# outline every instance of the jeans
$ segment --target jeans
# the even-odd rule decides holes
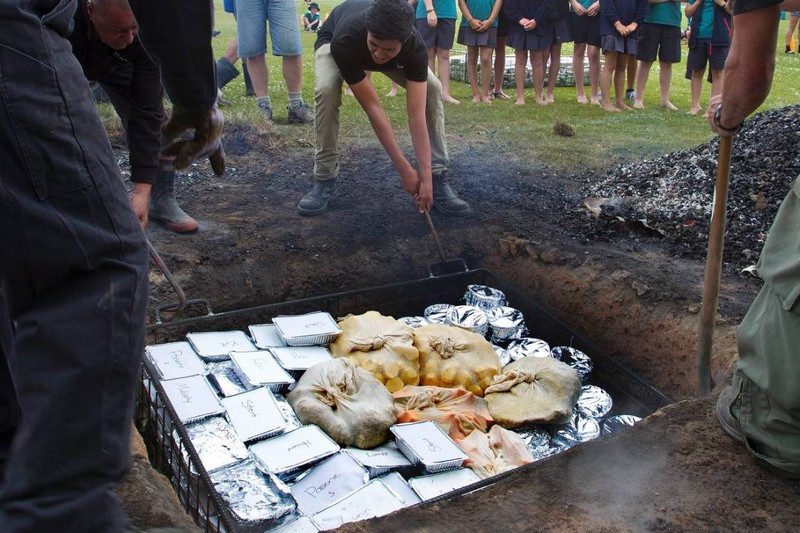
[[[299,21],[295,0],[237,0],[236,5],[238,44],[238,56],[244,58],[254,57],[267,53],[267,24],[268,20],[270,38],[272,42],[272,55],[277,56],[299,56],[303,54],[303,49],[300,36]]]
[[[0,532],[49,531],[111,532],[124,530],[124,517],[112,489],[127,471],[135,390],[143,345],[147,290],[147,251],[142,231],[133,212],[106,134],[94,108],[88,85],[66,39],[76,4],[74,0],[11,1],[0,3],[0,266],[0,522]]]

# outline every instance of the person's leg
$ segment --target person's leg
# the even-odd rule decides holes
[[[0,330],[0,382],[13,381],[13,392],[4,388],[1,397],[13,396],[10,412],[20,414],[16,425],[3,413],[3,447],[7,447],[10,427],[13,434],[0,489],[0,522],[4,531],[123,531],[125,519],[112,489],[128,469],[134,393],[143,346],[147,291],[147,254],[143,233],[133,212],[104,128],[97,115],[86,80],[66,38],[73,12],[33,13],[13,2],[0,4],[0,37],[6,49],[0,58],[4,80],[0,111],[0,160],[4,161],[0,210],[0,295],[3,302]]]
[[[701,91],[705,76],[705,68],[693,70],[691,73],[690,87],[691,93],[691,105],[689,114],[693,115],[697,115],[701,114],[702,110],[700,102]]]
[[[724,69],[710,69],[712,81],[710,98],[722,93],[724,82]]]
[[[602,101],[601,105],[606,111],[617,112],[620,110],[611,103],[611,88],[612,78],[614,81],[616,90],[616,77],[618,53],[611,51],[607,51],[604,55],[604,64],[601,76],[601,83]]]
[[[633,107],[639,109],[644,109],[643,99],[647,82],[653,61],[645,61],[641,60],[638,65],[636,83],[634,105]]]
[[[589,68],[590,86],[590,103],[594,105],[600,104],[598,96],[600,79],[600,47],[589,44],[587,47],[587,56]]]
[[[339,112],[342,101],[342,91],[343,79],[330,52],[330,44],[325,44],[315,51],[314,57],[315,79],[315,96],[314,119],[315,137],[314,172],[315,183],[311,191],[302,197],[298,205],[298,213],[307,216],[314,216],[326,210],[329,202],[336,194],[336,178],[339,172],[338,155]]]
[[[506,35],[502,36],[498,34],[494,54],[495,52],[494,67],[494,88],[493,97],[499,99],[509,99],[510,97],[503,91],[505,76],[506,41]]]
[[[450,49],[446,48],[436,47],[436,55],[438,66],[438,77],[442,86],[443,98],[445,102],[456,105],[460,104],[460,101],[454,98],[450,93]]]
[[[800,17],[790,14],[788,24],[787,30],[785,36],[785,53],[790,54],[795,53],[791,45],[792,37],[795,30],[798,26],[798,20],[800,20]],[[800,37],[800,30],[798,30],[798,37]],[[799,43],[795,43],[796,46]]]
[[[544,86],[544,74],[546,57],[549,50],[549,48],[541,50],[531,50],[531,57],[532,79],[533,82],[535,99],[539,105],[545,105],[545,101],[543,96]]]
[[[524,94],[526,78],[526,64],[528,60],[528,50],[522,49],[515,49],[515,72],[516,94],[516,99],[515,104],[521,106],[525,105],[525,92]]]
[[[273,56],[282,57],[282,73],[287,86],[288,106],[288,124],[308,124],[313,123],[314,117],[313,112],[305,103],[302,96],[302,73],[303,69],[302,58],[303,50],[300,33],[296,3],[292,0],[268,0],[268,24]]]
[[[670,100],[670,91],[672,76],[672,63],[661,61],[659,63],[660,69],[659,78],[661,102],[661,106],[669,110],[674,111],[678,109]]]
[[[478,46],[469,45],[467,48],[467,67],[468,81],[469,81],[472,93],[472,103],[480,103],[480,90],[478,85],[477,76]]]
[[[480,99],[482,103],[491,103],[491,86],[492,78],[491,74],[492,70],[492,57],[493,47],[479,47],[479,52],[481,67],[481,92]]]
[[[626,96],[623,90],[626,82],[626,73],[630,72],[627,67],[629,63],[628,58],[629,60],[630,55],[621,53],[617,55],[617,67],[614,74],[615,102],[618,108],[624,110],[628,110],[631,108],[625,104],[625,100]]]
[[[272,105],[269,93],[269,81],[266,60],[266,29],[267,11],[265,3],[260,0],[237,0],[236,7],[236,15],[239,51],[239,55],[242,59],[250,78],[257,101],[258,108],[269,123],[272,123],[273,113]]]
[[[584,60],[586,52],[586,43],[574,43],[572,65],[575,84],[577,102],[583,104],[589,103],[588,102],[585,95],[584,78]]]
[[[435,46],[427,48],[428,63],[429,69],[436,73],[435,67],[436,59],[436,52],[437,48]]]
[[[626,67],[625,87],[626,89],[625,94],[625,98],[631,100],[635,100],[635,82],[637,74],[638,67],[637,62],[634,57],[634,60],[630,61],[626,61]]]
[[[545,102],[549,104],[554,102],[554,91],[561,65],[560,61],[562,44],[558,43],[551,46],[549,52],[550,62],[546,97],[545,98]]]

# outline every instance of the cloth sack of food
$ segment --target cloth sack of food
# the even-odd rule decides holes
[[[566,364],[552,358],[524,357],[505,366],[502,373],[496,376],[485,392],[485,397],[488,402],[489,410],[495,422],[506,428],[511,428],[530,423],[542,423],[561,424],[569,421],[581,389],[581,381],[577,372]]]
[[[454,440],[462,439],[474,431],[486,432],[492,421],[486,401],[461,388],[451,389],[437,387],[407,386],[393,394],[398,423],[413,422],[424,420],[429,420],[434,422]]]
[[[384,316],[375,311],[369,311],[361,315],[350,315],[338,323],[342,333],[328,346],[334,357],[346,357],[362,368],[370,372],[393,393],[406,385],[419,385],[419,354],[413,343],[413,328],[390,317]]]
[[[342,446],[351,446],[363,449],[371,449],[385,442],[389,436],[389,429],[396,421],[392,396],[382,384],[377,381],[371,373],[360,368],[347,359],[334,359],[311,366],[298,381],[294,389],[286,397],[302,424],[315,424]]]
[[[534,461],[534,457],[523,440],[520,436],[495,424],[488,433],[474,432],[457,443],[468,456],[465,466],[471,468],[482,480],[506,471],[511,470]]]
[[[448,388],[462,387],[479,397],[483,397],[485,388],[490,384],[493,377],[500,372],[501,365],[498,356],[490,343],[479,334],[457,327],[438,324],[431,324],[414,329],[414,344],[419,351],[420,373],[420,384],[426,386],[436,386]]]

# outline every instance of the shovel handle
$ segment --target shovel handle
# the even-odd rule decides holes
[[[430,229],[434,239],[442,262],[446,262],[444,250],[442,246],[439,238],[434,226],[428,210],[426,209],[424,212],[425,219]]]
[[[178,304],[173,304],[169,306],[171,310],[179,311],[185,308],[187,303],[187,299],[183,290],[180,286],[178,282],[174,277],[171,272],[150,241],[149,238],[145,237],[149,253],[154,262],[158,268],[166,278],[178,296],[179,300]]]
[[[718,159],[718,163],[709,236],[708,249],[705,270],[704,287],[700,321],[697,360],[699,387],[700,394],[704,396],[710,393],[713,385],[710,370],[710,364],[714,330],[718,305],[725,229],[731,153],[732,136],[720,137]]]

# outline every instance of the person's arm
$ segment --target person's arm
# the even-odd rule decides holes
[[[414,81],[408,80],[406,86],[406,92],[407,110],[410,134],[419,170],[416,194],[414,198],[420,212],[432,209],[432,172],[431,167],[432,159],[426,117],[427,81]]]
[[[765,100],[770,91],[775,65],[775,54],[781,5],[777,4],[772,6],[742,13],[734,14],[734,30],[730,49],[725,66],[725,82],[722,93],[712,98],[709,103],[707,114],[712,130],[722,136],[730,136],[738,125]],[[714,116],[720,104],[719,124],[722,128],[716,126]]]
[[[492,26],[502,8],[503,0],[495,0],[492,10],[489,17],[486,22],[487,22],[486,27],[487,30]]]
[[[426,15],[427,21],[429,27],[436,27],[438,24],[438,18],[433,5],[433,0],[423,0],[424,6],[426,11]]]
[[[460,10],[462,14],[463,19],[466,20],[470,28],[476,31],[478,30],[481,21],[478,20],[473,17],[467,5],[466,0],[458,0],[458,5]]]
[[[576,15],[580,16],[584,16],[586,13],[586,8],[584,8],[582,4],[577,0],[570,0],[570,5],[571,3],[572,10]]]
[[[360,81],[349,86],[354,96],[364,110],[376,135],[400,176],[404,189],[412,195],[417,195],[419,188],[419,176],[402,152],[395,135],[394,130],[382,105],[376,90],[369,77],[367,76]],[[430,169],[430,155],[427,162]],[[427,143],[427,131],[425,137]]]
[[[704,0],[695,0],[691,3],[687,3],[685,10],[685,17],[689,18],[693,17],[702,4]]]

